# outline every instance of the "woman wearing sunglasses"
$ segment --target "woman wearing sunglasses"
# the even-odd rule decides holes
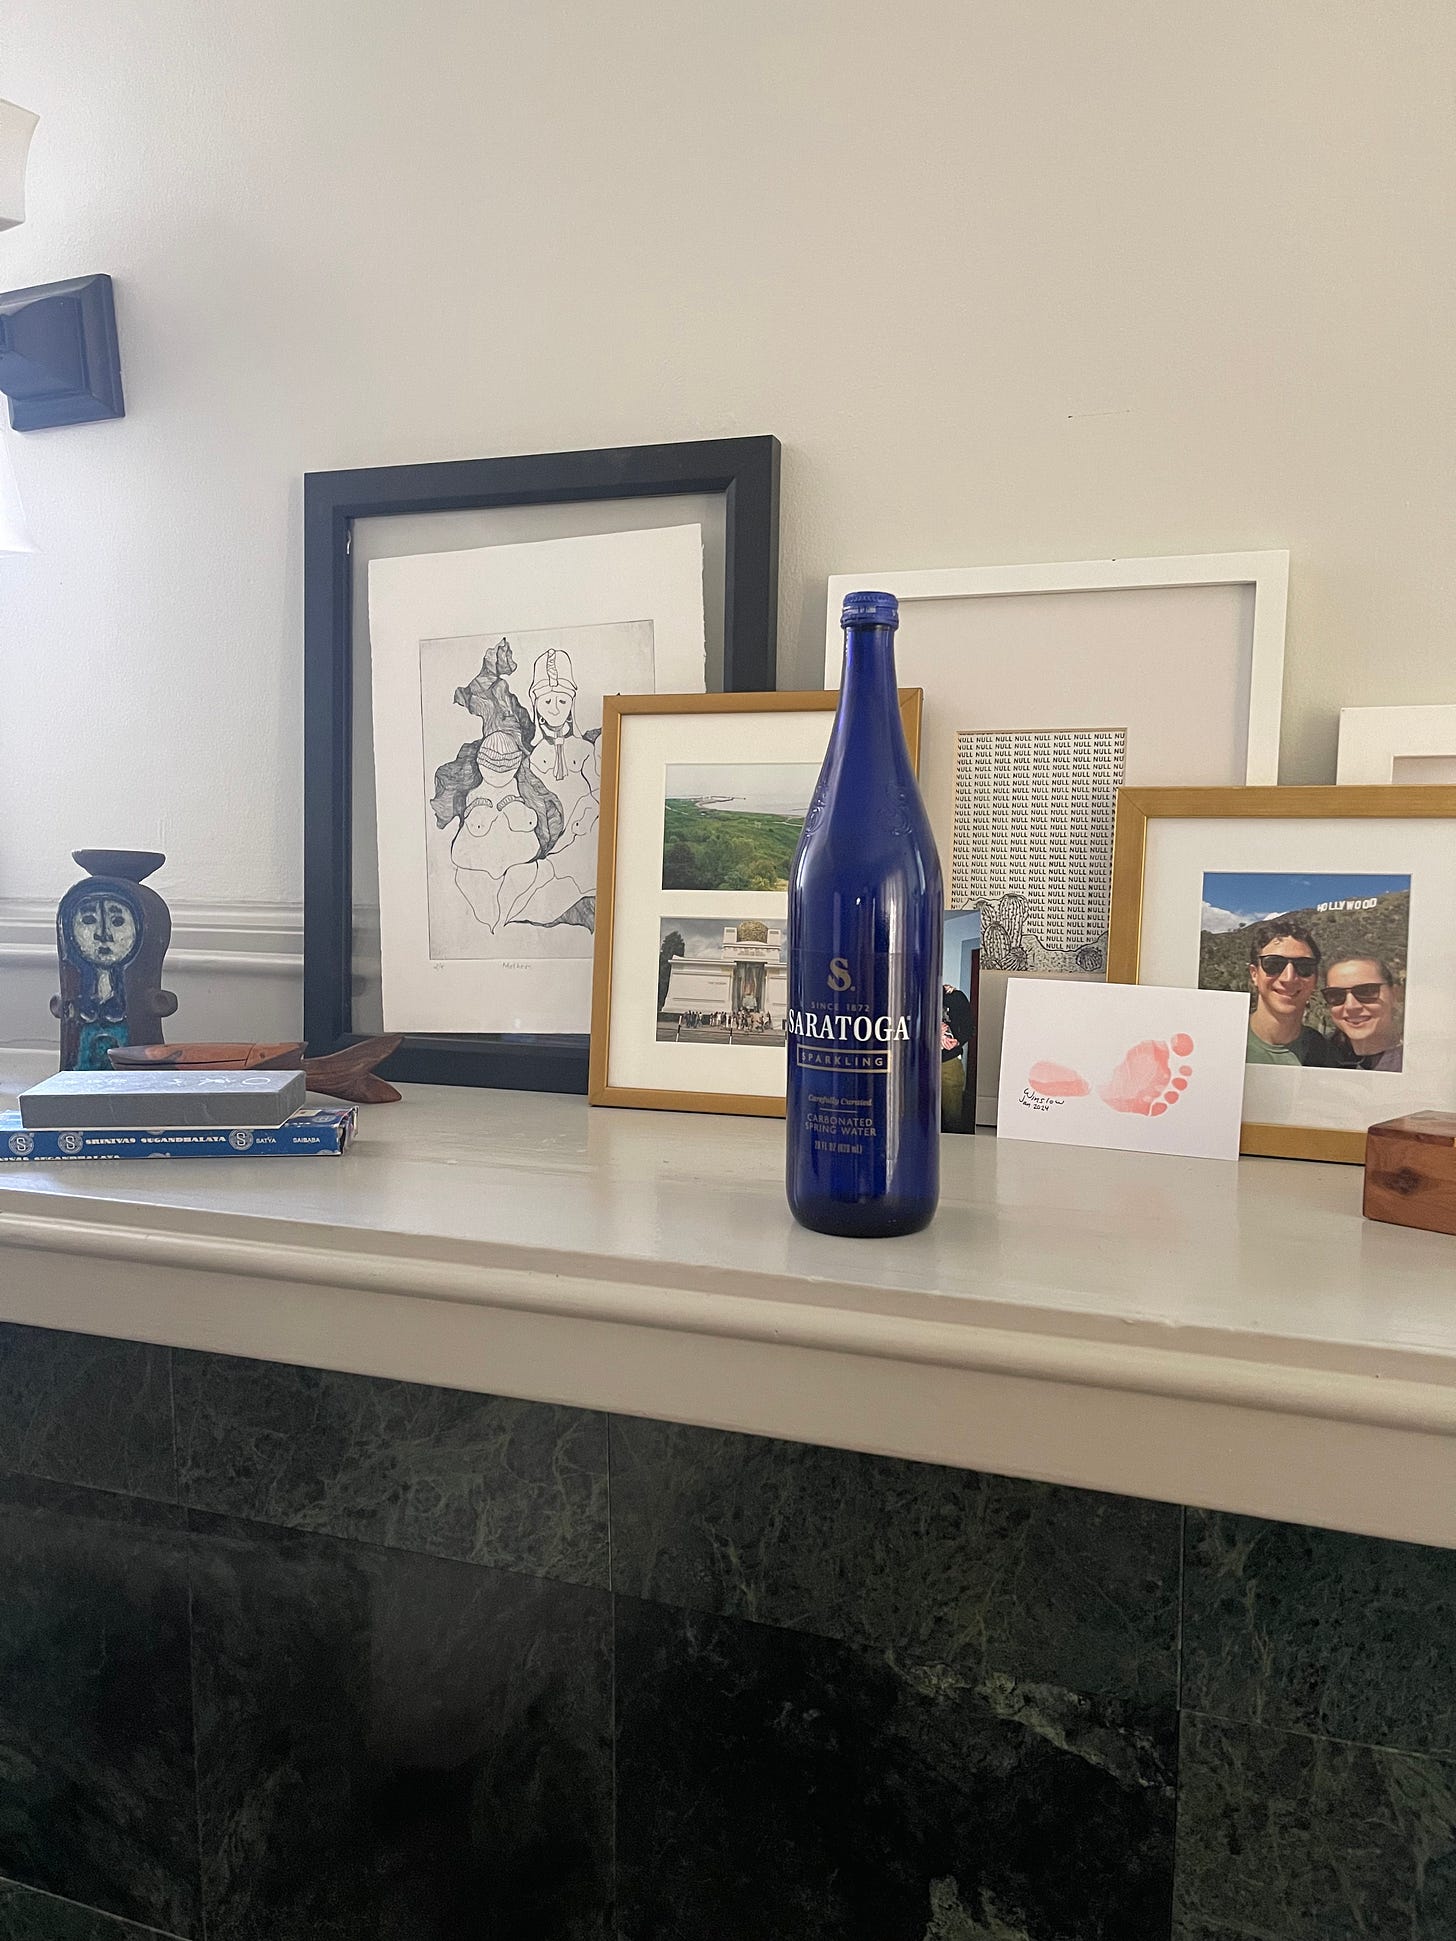
[[[1345,956],[1329,964],[1322,992],[1337,1031],[1330,1048],[1332,1064],[1366,1070],[1400,1072],[1403,1068],[1402,1027],[1400,989],[1389,965],[1377,956]]]
[[[1246,1063],[1294,1066],[1323,1066],[1330,1062],[1330,1046],[1322,1034],[1305,1023],[1305,1012],[1317,988],[1320,965],[1320,948],[1308,930],[1277,919],[1261,924],[1251,937],[1249,975],[1256,1002],[1249,1021]]]

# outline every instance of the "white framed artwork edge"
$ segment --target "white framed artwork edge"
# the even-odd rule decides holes
[[[1448,760],[1456,766],[1456,703],[1440,704],[1348,707],[1340,711],[1336,783],[1340,785],[1389,785],[1395,780],[1394,763],[1401,758]]]
[[[1277,784],[1278,776],[1290,556],[1287,550],[1260,550],[1233,553],[1135,558],[1119,557],[1087,561],[842,573],[829,576],[826,624],[826,686],[836,686],[841,634],[839,615],[845,593],[865,588],[888,591],[904,602],[1028,594],[1249,584],[1254,589],[1246,784]]]
[[[1169,785],[1194,779],[1185,764],[1207,745],[1209,770],[1196,778],[1212,785],[1276,784],[1278,778],[1290,554],[1274,549],[1219,553],[837,573],[828,578],[824,685],[837,687],[841,656],[840,610],[846,592],[873,587],[895,594],[902,603],[902,628],[913,628],[916,605],[953,611],[955,602],[1066,594],[1138,595],[1147,591],[1176,597],[1226,589],[1248,600],[1236,659],[1220,662],[1228,675],[1209,675],[1203,693],[1224,710],[1210,739],[1202,730],[1190,740],[1190,722],[1210,719],[1187,706],[1188,658],[1226,640],[1235,609],[1225,600],[1206,612],[1171,606],[1161,624],[1191,623],[1195,645],[1184,644],[1185,661],[1173,699],[1159,703],[1142,673],[1131,684],[1142,697],[1140,708],[1129,701],[1130,654],[1108,675],[1110,693],[1122,693],[1122,704],[1096,699],[1097,680],[1083,666],[1079,704],[1056,709],[1052,727],[1126,725],[1129,731],[1128,781]],[[900,664],[900,679],[923,687],[926,695],[921,774],[948,881],[954,867],[951,804],[955,770],[945,743],[951,728],[1038,729],[1035,703],[1015,715],[979,706],[974,659],[961,672],[945,655],[946,626],[941,622],[935,670],[918,659],[926,650],[918,638]],[[1007,973],[983,965],[977,1123],[995,1124],[1002,1011]],[[1184,701],[1178,754],[1156,751],[1157,775],[1147,767],[1149,706],[1175,706]],[[963,679],[967,701],[953,722],[943,704]],[[1025,618],[1009,630],[1019,637],[1011,654],[1023,653],[1035,630]],[[1127,612],[1103,622],[1103,641],[1118,641]],[[1140,718],[1138,765],[1134,765],[1132,730]],[[1025,665],[1013,657],[1019,680],[1026,685]],[[1178,664],[1176,637],[1168,659]]]

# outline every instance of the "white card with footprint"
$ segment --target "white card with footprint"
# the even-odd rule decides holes
[[[1230,1160],[1238,1158],[1250,1001],[1240,993],[1012,977],[1007,984],[997,1123],[998,1137]]]

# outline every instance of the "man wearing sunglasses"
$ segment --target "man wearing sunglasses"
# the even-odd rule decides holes
[[[1322,1066],[1330,1063],[1329,1046],[1323,1035],[1305,1023],[1305,1012],[1316,991],[1320,965],[1320,948],[1307,929],[1276,919],[1259,925],[1251,937],[1249,975],[1256,1002],[1249,1023],[1246,1063],[1294,1066]]]
[[[1399,987],[1389,965],[1379,957],[1345,956],[1329,964],[1322,992],[1337,1030],[1330,1048],[1332,1064],[1366,1070],[1399,1072],[1404,1068]]]

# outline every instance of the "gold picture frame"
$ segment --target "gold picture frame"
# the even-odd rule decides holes
[[[764,724],[756,742],[763,745],[773,734],[767,718],[800,715],[832,716],[840,699],[834,691],[813,690],[757,693],[649,694],[610,696],[604,699],[601,751],[601,802],[588,1093],[591,1105],[781,1117],[785,1109],[783,1091],[719,1091],[615,1082],[611,1080],[614,1016],[613,979],[622,951],[623,913],[619,901],[622,855],[619,840],[624,794],[624,741],[629,723],[643,717],[671,717],[702,722],[704,717],[743,717],[749,725]],[[919,688],[899,690],[901,715],[912,760],[918,770],[923,693]],[[673,913],[662,909],[662,807],[657,808],[656,920],[669,921]],[[741,764],[765,759],[753,746],[736,754]],[[747,1047],[744,1054],[758,1060],[771,1048]],[[822,762],[823,745],[804,761]],[[648,796],[632,798],[644,814]]]
[[[1307,785],[1275,787],[1125,787],[1119,792],[1115,827],[1107,979],[1117,983],[1142,983],[1149,925],[1145,897],[1151,826],[1163,821],[1251,822],[1281,819],[1308,822],[1456,821],[1456,785]],[[1247,1120],[1242,1127],[1242,1154],[1363,1164],[1367,1127],[1340,1128]],[[1429,973],[1415,985],[1444,1002],[1456,1001],[1456,979],[1430,978]],[[1449,842],[1432,862],[1446,865],[1450,872],[1446,894],[1456,896],[1456,842]],[[1456,1070],[1439,1079],[1429,1073],[1424,1081],[1448,1086],[1448,1103],[1456,1098]],[[1371,1098],[1369,1125],[1392,1116],[1385,1102]],[[1369,1073],[1340,1073],[1341,1077],[1369,1077]],[[1407,1103],[1397,1103],[1396,1112],[1412,1109]],[[1440,895],[1437,885],[1429,885],[1431,896]]]

